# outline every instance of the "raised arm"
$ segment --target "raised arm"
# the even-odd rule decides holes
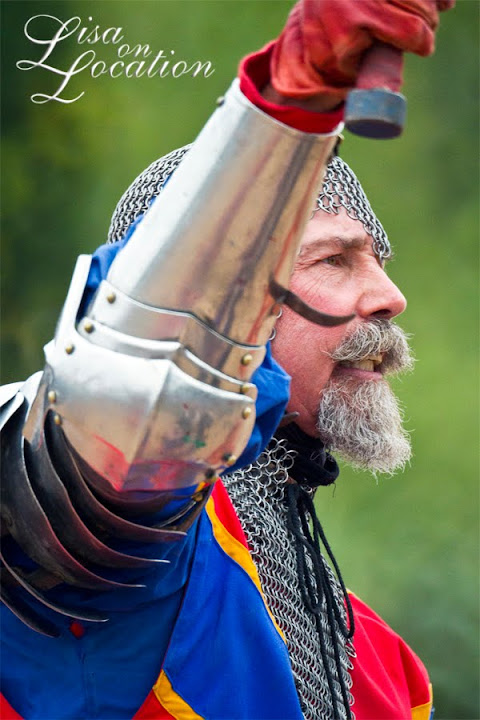
[[[136,567],[149,561],[124,555],[111,547],[111,537],[143,542],[178,540],[198,516],[219,473],[237,462],[254,429],[256,389],[251,374],[261,365],[280,304],[287,301],[320,323],[343,322],[307,308],[286,290],[302,234],[340,130],[341,102],[354,83],[362,53],[378,38],[421,53],[430,50],[418,38],[431,38],[436,22],[436,3],[431,0],[384,2],[365,0],[367,32],[344,69],[346,54],[335,50],[338,25],[330,21],[330,2],[304,0],[295,8],[278,43],[248,59],[242,66],[240,84],[235,82],[160,195],[116,257],[91,301],[85,295],[90,266],[90,258],[80,257],[53,342],[46,346],[46,369],[18,388],[5,391],[2,449],[2,514],[5,530],[42,572],[19,573],[5,553],[2,598],[24,621],[41,630],[38,619],[16,591],[20,585],[43,604],[42,588],[60,581],[84,588],[113,589],[118,586],[90,566]],[[342,38],[353,42],[360,23],[356,12],[347,13]],[[381,33],[390,23],[398,28],[385,38]],[[344,0],[346,10],[359,7]],[[376,23],[379,7],[384,25]],[[55,608],[73,616],[70,608]]]

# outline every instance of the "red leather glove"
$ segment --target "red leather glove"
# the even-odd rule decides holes
[[[280,95],[295,98],[308,98],[313,96],[324,95],[340,103],[354,86],[363,55],[374,43],[379,41],[404,51],[409,51],[425,57],[434,51],[434,32],[438,25],[438,11],[448,9],[454,5],[455,0],[300,0],[292,10],[284,30],[275,44],[270,66],[272,86]],[[401,83],[401,71],[396,80],[397,86],[390,89],[398,90]]]

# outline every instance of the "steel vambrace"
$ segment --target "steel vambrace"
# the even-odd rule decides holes
[[[47,411],[52,408],[75,454],[115,491],[161,491],[203,485],[236,460],[248,442],[254,424],[256,389],[248,380],[260,364],[279,309],[271,286],[287,286],[305,223],[310,216],[337,133],[321,136],[299,132],[270,118],[244,98],[236,81],[171,179],[112,264],[106,280],[101,283],[84,317],[77,317],[87,270],[81,260],[53,342],[46,347],[46,366],[40,390],[24,432],[31,445]]]
[[[33,599],[64,615],[100,622],[108,619],[101,613],[53,604],[47,590],[62,581],[86,589],[114,589],[121,584],[104,578],[97,568],[137,568],[156,561],[134,555],[126,555],[111,547],[110,539],[126,540],[141,543],[170,542],[183,535],[203,507],[217,474],[234,463],[247,444],[255,422],[256,387],[249,380],[264,358],[266,344],[285,294],[305,223],[310,216],[337,133],[323,136],[302,133],[276,122],[245,99],[236,81],[174,174],[118,255],[85,312],[83,300],[91,261],[86,255],[79,258],[53,341],[45,347],[46,368],[19,388],[12,387],[0,395],[2,435],[2,569],[1,598],[28,626],[52,636],[58,630],[30,605]],[[15,565],[9,538],[14,540],[39,569],[28,572]]]

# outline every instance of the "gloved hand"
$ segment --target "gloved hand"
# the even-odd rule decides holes
[[[301,99],[322,96],[333,104],[341,102],[355,85],[358,72],[364,54],[375,42],[383,42],[402,51],[409,51],[422,56],[430,55],[434,49],[434,33],[438,25],[438,11],[449,9],[456,0],[299,0],[291,12],[284,29],[274,47],[271,62],[271,84],[276,92],[283,96]],[[398,90],[401,83],[401,71],[396,80],[397,86],[389,89]]]

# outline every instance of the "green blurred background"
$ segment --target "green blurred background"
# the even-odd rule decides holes
[[[397,250],[397,259],[390,272],[410,301],[402,323],[410,334],[418,361],[415,373],[395,386],[406,407],[407,426],[412,430],[415,458],[405,475],[378,481],[345,468],[335,490],[321,490],[318,501],[320,514],[348,584],[405,637],[427,663],[434,685],[437,720],[479,719],[478,690],[478,529],[478,274],[478,4],[477,0],[457,0],[457,9],[442,19],[436,56],[426,60],[414,57],[407,59],[405,91],[409,102],[408,127],[402,139],[378,143],[347,136],[342,154],[355,167]],[[129,182],[153,159],[193,139],[234,75],[239,57],[263,44],[279,31],[292,3],[279,0],[54,1],[23,2],[2,0],[2,381],[21,379],[42,366],[42,345],[51,337],[77,254],[91,251],[104,240],[115,203]],[[65,19],[80,15],[84,26],[123,27],[124,42],[149,44],[152,50],[189,62],[211,60],[216,71],[208,78],[92,78],[87,69],[71,79],[63,95],[71,98],[84,91],[83,97],[72,104],[34,104],[29,97],[36,92],[53,92],[62,79],[45,70],[20,71],[15,65],[19,59],[39,59],[43,47],[26,40],[22,29],[30,17],[43,14]],[[109,64],[118,58],[112,45],[79,45],[73,36],[59,43],[49,60],[54,67],[66,69],[88,48]],[[42,33],[51,38],[51,23]]]

